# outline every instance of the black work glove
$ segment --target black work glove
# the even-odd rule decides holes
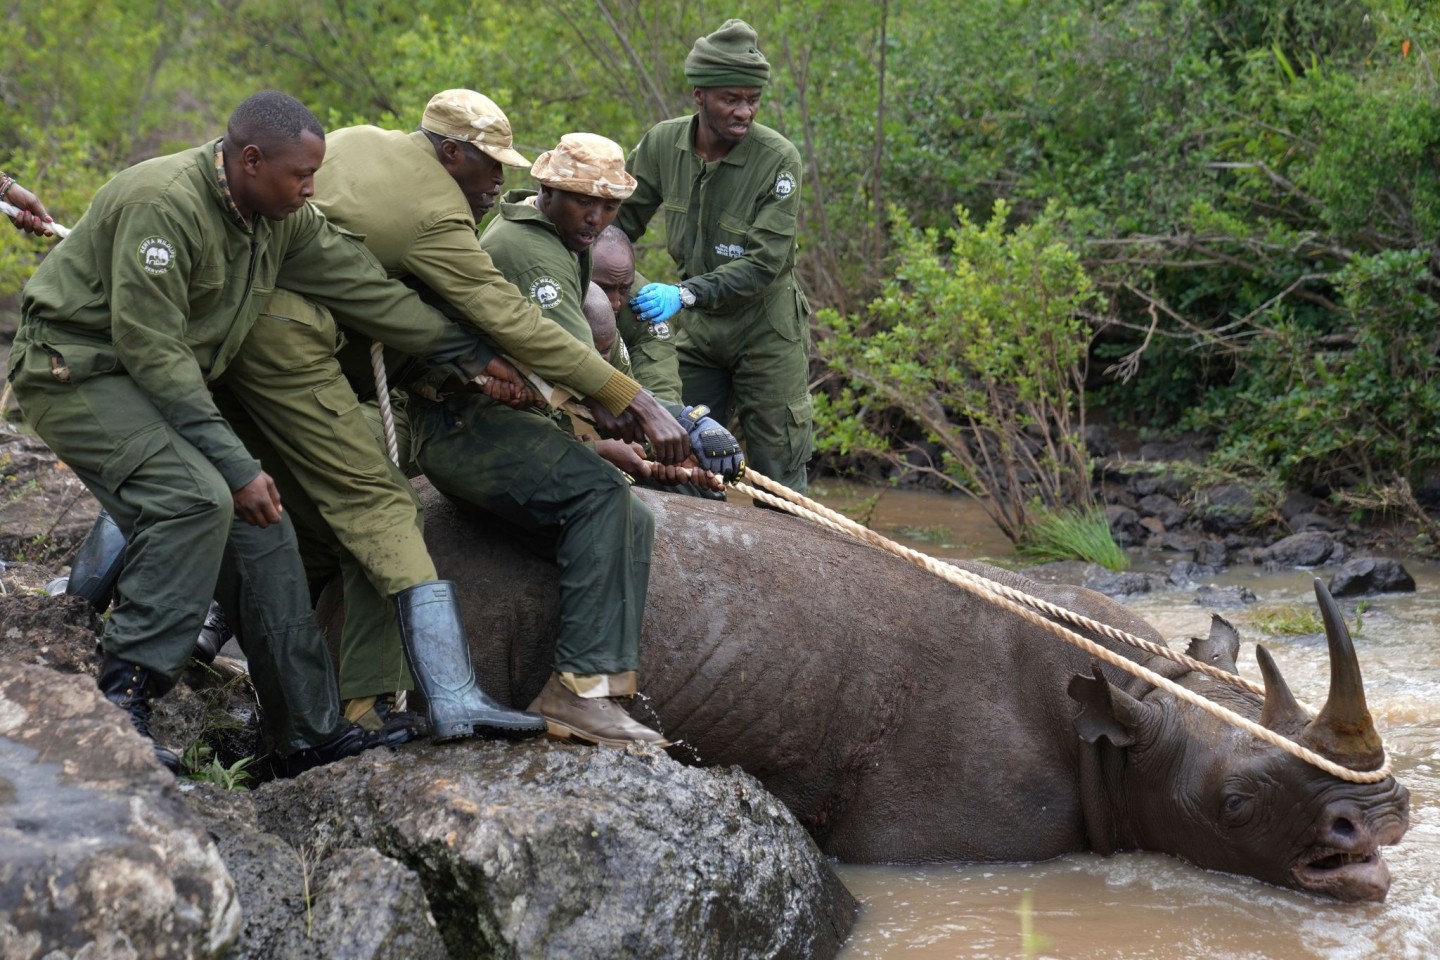
[[[677,419],[688,431],[693,451],[700,465],[705,469],[721,475],[728,481],[737,480],[744,476],[745,462],[739,443],[733,434],[708,415],[710,411],[704,404],[684,407]]]

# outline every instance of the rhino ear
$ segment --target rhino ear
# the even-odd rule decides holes
[[[1119,748],[1129,746],[1136,741],[1138,732],[1147,712],[1145,705],[1105,680],[1098,663],[1092,661],[1092,676],[1074,675],[1067,686],[1068,695],[1081,706],[1074,722],[1075,729],[1081,738],[1092,744],[1103,738]]]
[[[1186,654],[1193,659],[1225,670],[1231,673],[1238,673],[1237,661],[1240,645],[1240,638],[1238,632],[1226,619],[1215,613],[1212,617],[1210,632],[1207,638],[1192,638]]]

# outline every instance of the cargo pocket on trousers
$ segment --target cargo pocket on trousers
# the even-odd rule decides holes
[[[786,426],[788,467],[792,472],[800,469],[809,459],[813,444],[813,430],[814,408],[813,400],[808,394],[802,398],[787,403],[788,415]]]
[[[137,468],[166,447],[170,442],[169,434],[163,425],[157,424],[127,438],[100,466],[100,478],[106,489],[113,493],[134,474]]]
[[[318,404],[331,415],[330,428],[336,440],[334,448],[348,465],[358,467],[364,466],[372,453],[376,456],[380,455],[362,415],[358,399],[346,381],[340,379],[331,381],[314,389],[313,393]],[[357,450],[356,443],[365,444]]]

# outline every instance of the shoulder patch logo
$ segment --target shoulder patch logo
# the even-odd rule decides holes
[[[544,310],[558,305],[561,301],[561,288],[558,281],[547,276],[543,276],[533,281],[529,288],[529,296]]]
[[[715,251],[718,256],[734,259],[744,255],[745,249],[742,245],[721,243],[716,245]]]
[[[778,176],[774,186],[774,192],[777,197],[783,198],[788,196],[793,193],[796,187],[796,182],[793,176],[788,172],[783,172]]]
[[[172,242],[163,237],[153,236],[142,241],[138,248],[139,262],[145,272],[154,275],[164,275],[175,265],[175,248]]]
[[[631,356],[627,346],[623,340],[617,338],[617,343],[620,363],[624,365],[629,365],[631,360]]]

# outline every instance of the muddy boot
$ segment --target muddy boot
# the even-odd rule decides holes
[[[426,718],[414,711],[397,708],[394,695],[385,694],[380,696],[357,698],[345,702],[343,706],[346,719],[367,730],[383,733],[389,745],[394,746],[424,737],[430,732]]]
[[[346,724],[339,734],[322,744],[297,751],[286,756],[272,759],[270,767],[274,777],[278,779],[292,778],[307,770],[358,754],[366,750],[390,745],[381,733],[368,731],[352,723]]]
[[[223,608],[216,601],[212,600],[203,623],[193,654],[193,658],[203,664],[212,664],[224,644],[233,637],[233,632],[229,627]]]
[[[84,597],[98,613],[103,613],[110,605],[116,584],[122,570],[126,541],[123,533],[107,512],[102,510],[97,517],[92,529],[74,557],[65,593]]]
[[[572,738],[613,747],[622,747],[631,742],[644,742],[668,749],[672,744],[658,733],[632,719],[621,704],[615,698],[603,697],[588,698],[579,696],[564,685],[558,674],[552,673],[541,692],[527,709],[541,714],[547,722],[550,735],[563,738]]]
[[[104,657],[97,680],[99,688],[108,700],[126,711],[133,727],[144,737],[152,742],[156,758],[177,777],[185,772],[182,762],[176,753],[156,743],[149,727],[151,714],[150,699],[162,694],[167,685],[164,679],[145,668],[107,653]]]
[[[451,581],[429,581],[407,589],[395,596],[403,650],[419,692],[424,697],[431,736],[438,742],[474,735],[489,737],[524,738],[546,733],[544,717],[507,708],[492,699],[477,685]]]

